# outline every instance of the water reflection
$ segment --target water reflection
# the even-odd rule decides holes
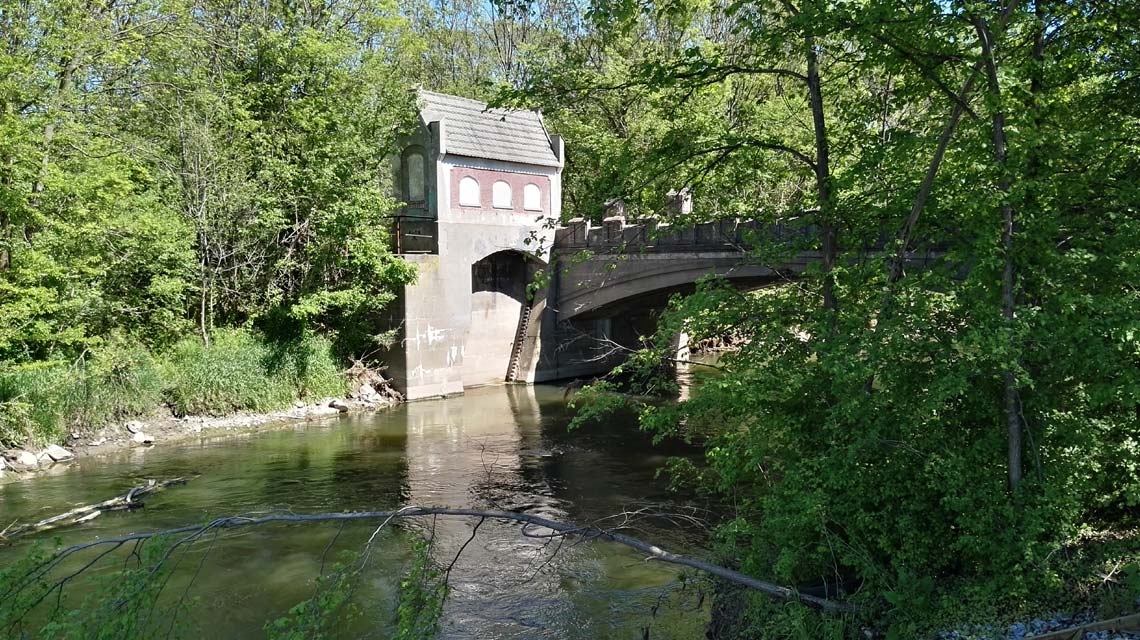
[[[171,527],[223,515],[285,509],[300,512],[388,509],[407,504],[517,510],[569,522],[588,522],[649,501],[672,500],[655,474],[665,458],[652,450],[627,416],[590,430],[567,434],[568,415],[559,388],[514,386],[471,390],[463,397],[405,405],[381,414],[299,425],[240,438],[211,438],[192,444],[131,451],[98,460],[86,460],[64,474],[0,487],[0,519],[24,520],[116,495],[145,478],[200,474],[193,482],[154,497],[141,512],[108,514],[79,529],[64,531],[65,544],[142,529]],[[704,613],[682,610],[696,599],[684,599],[651,613],[663,589],[676,583],[678,573],[671,567],[648,563],[629,550],[607,543],[564,544],[558,539],[525,537],[518,526],[487,520],[455,566],[444,622],[446,638],[641,638],[642,628],[651,625],[653,638],[699,638]],[[261,625],[312,593],[312,579],[319,572],[322,552],[337,531],[335,525],[266,527],[227,533],[213,548],[193,587],[201,602],[197,614],[220,637],[263,637]],[[386,637],[392,624],[398,583],[408,559],[406,531],[432,535],[437,555],[447,562],[471,534],[476,521],[442,518],[398,527],[382,535],[361,597],[367,614],[349,636]],[[682,549],[687,541],[669,526],[648,522],[640,534]],[[337,548],[358,548],[376,524],[347,527],[337,539]],[[180,579],[186,581],[206,548],[202,545],[179,567]],[[0,563],[21,550],[0,550]]]

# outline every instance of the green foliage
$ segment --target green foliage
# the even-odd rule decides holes
[[[293,399],[314,399],[343,396],[348,391],[346,378],[335,355],[333,342],[328,338],[313,333],[294,340],[273,342],[268,345],[269,351],[265,366],[268,372],[272,376],[284,379],[293,389]]]
[[[185,622],[180,619],[194,602],[181,598],[172,603],[160,601],[162,590],[173,569],[166,562],[172,540],[156,538],[141,544],[136,555],[127,563],[96,576],[81,574],[71,577],[85,582],[87,593],[81,602],[75,603],[65,591],[69,585],[65,574],[58,575],[47,569],[54,557],[38,546],[32,547],[25,556],[0,571],[0,632],[6,637],[27,637],[28,629],[34,629],[34,637],[58,640],[108,640],[122,638],[192,637]]]
[[[578,396],[579,420],[631,405],[641,408],[643,426],[658,437],[697,437],[706,443],[706,465],[685,467],[684,480],[731,510],[718,532],[721,553],[749,573],[791,585],[856,585],[867,623],[907,638],[951,627],[956,617],[1014,615],[1061,601],[1098,563],[1067,567],[1062,557],[1087,530],[1126,528],[1140,489],[1140,469],[1133,462],[1140,437],[1140,353],[1135,278],[1140,268],[1137,165],[1137,9],[1096,4],[944,2],[644,3],[619,1],[591,3],[591,22],[558,49],[532,60],[538,66],[523,89],[504,91],[503,100],[539,105],[589,151],[571,160],[567,189],[579,215],[597,215],[606,200],[621,195],[634,213],[658,212],[669,223],[743,216],[805,231],[796,243],[756,242],[748,260],[778,266],[806,250],[817,256],[801,274],[772,277],[772,290],[744,295],[712,283],[672,305],[647,349],[620,369],[621,388],[607,381]],[[681,330],[695,340],[732,335],[745,345],[719,362],[725,369],[678,406],[612,397],[617,388],[666,396],[671,390],[660,369]],[[817,633],[811,614],[792,613],[765,623],[772,636]],[[685,216],[661,206],[666,191],[684,186],[694,194],[694,213]],[[894,263],[897,251],[932,255],[927,264]],[[991,70],[979,53],[983,39],[996,49]],[[940,143],[947,146],[941,164],[931,164]],[[916,196],[929,175],[930,199]],[[1024,463],[1009,462],[1010,446]]]
[[[575,429],[590,423],[607,419],[616,412],[628,408],[634,401],[622,392],[617,384],[611,381],[601,380],[586,386],[576,392],[567,405],[576,412],[567,428]]]
[[[1140,478],[1118,465],[1119,437],[1130,441],[1135,424],[1131,410],[1085,405],[1083,418],[1043,415],[1033,418],[1033,473],[1013,495],[1005,488],[1004,431],[989,426],[1000,422],[997,379],[979,379],[976,371],[994,368],[993,356],[977,344],[992,328],[972,328],[959,299],[933,295],[911,298],[901,327],[887,327],[883,317],[871,333],[853,317],[839,329],[845,337],[860,336],[857,349],[826,338],[830,322],[824,317],[814,324],[802,290],[791,288],[730,298],[717,286],[679,302],[663,320],[656,344],[667,344],[681,321],[693,339],[721,334],[722,323],[704,321],[711,312],[748,336],[747,344],[719,361],[727,370],[704,380],[688,401],[676,406],[642,403],[642,425],[659,437],[691,436],[697,430],[707,439],[707,467],[685,468],[682,478],[714,498],[734,505],[733,515],[718,531],[722,555],[741,560],[743,570],[787,584],[808,585],[839,581],[860,584],[861,599],[876,621],[905,638],[950,628],[963,621],[991,621],[1066,603],[1075,608],[1109,597],[1104,590],[1074,603],[1069,593],[1088,576],[1104,571],[1092,560],[1066,567],[1060,553],[1086,526],[1103,526],[1127,513]],[[866,392],[869,352],[891,363],[875,373],[873,393]],[[1031,397],[1055,392],[1069,402],[1075,393],[1066,384],[1052,390],[1039,382]],[[1079,387],[1091,384],[1101,363],[1089,363]]]
[[[37,577],[37,569],[50,559],[50,554],[45,551],[41,545],[37,544],[30,548],[25,555],[0,569],[0,632],[6,637],[20,637],[19,633],[33,624],[26,620],[29,610],[35,607],[47,594],[49,586],[43,577]]]
[[[413,543],[413,562],[400,585],[395,640],[429,640],[438,637],[443,607],[449,588],[446,574],[439,569],[431,555],[431,542],[417,538]]]
[[[109,183],[95,185],[61,176],[58,196],[60,217],[44,221],[36,233],[35,246],[13,248],[11,267],[0,272],[0,314],[9,319],[0,328],[0,357],[16,359],[73,357],[117,329],[161,345],[189,326],[182,316],[190,286],[186,282],[193,260],[187,228],[154,201],[154,195],[137,196],[133,191],[144,188],[134,181],[143,179],[132,175],[98,176]],[[121,168],[125,175],[138,171],[132,168]],[[114,162],[101,169],[119,169]],[[99,192],[98,196],[87,193],[87,189]]]
[[[28,441],[55,440],[62,436],[67,425],[63,422],[70,411],[68,404],[68,389],[59,388],[55,383],[64,382],[71,386],[71,377],[66,374],[71,368],[64,365],[50,366],[39,365],[6,370],[0,376],[0,436],[6,444],[21,444]]]
[[[196,338],[188,338],[175,345],[164,363],[166,385],[164,389],[165,398],[174,412],[179,415],[219,415],[237,411],[267,411],[285,406],[299,398],[343,394],[347,383],[332,353],[329,340],[311,336],[292,343],[271,343],[259,338],[250,330],[220,330],[214,334],[208,347]]]
[[[740,621],[740,638],[750,638],[780,640],[839,640],[857,635],[857,623],[848,616],[836,616],[824,617],[801,605],[793,603],[781,603],[754,597],[746,617]]]
[[[87,366],[88,374],[84,379],[86,392],[81,409],[89,413],[80,423],[88,426],[97,426],[113,420],[149,414],[160,405],[162,390],[162,379],[159,364],[145,347],[114,336],[111,341],[95,350]]]
[[[1129,563],[1118,562],[1110,568],[1109,579],[1104,586],[1109,592],[1107,596],[1102,599],[1098,614],[1106,619],[1126,615],[1135,611],[1140,604],[1140,562],[1133,560]]]
[[[183,619],[194,600],[179,598],[172,603],[162,600],[163,589],[175,567],[167,561],[169,548],[175,541],[163,538],[148,540],[142,547],[136,564],[102,575],[90,577],[91,591],[79,605],[62,612],[53,613],[52,617],[39,631],[38,637],[63,640],[109,640],[125,638],[193,637]]]
[[[317,330],[338,340],[341,354],[361,356],[374,350],[377,313],[414,274],[409,265],[387,253],[387,217],[397,204],[387,193],[387,155],[415,112],[403,63],[414,39],[392,1],[370,0],[308,15],[277,7],[267,10],[238,2],[217,2],[207,8],[181,0],[148,0],[140,4],[99,9],[71,1],[24,3],[0,16],[0,242],[0,361],[72,361],[116,333],[160,352],[196,328],[200,334],[257,320],[286,338]]]
[[[352,618],[360,615],[359,609],[351,600],[358,572],[356,568],[361,560],[358,553],[344,552],[341,560],[328,575],[319,576],[316,581],[314,596],[292,607],[286,615],[266,623],[265,630],[269,640],[319,640],[332,637]]]
[[[366,566],[369,550],[362,554],[346,553],[330,574],[317,579],[315,596],[296,605],[284,616],[266,624],[265,628],[271,640],[325,639],[344,627],[346,621],[360,614],[358,606],[352,602],[353,591],[361,571]],[[446,576],[431,556],[431,541],[414,537],[412,544],[412,561],[400,584],[397,609],[397,620],[393,638],[397,640],[432,640],[438,637],[440,630],[440,621],[448,591]]]
[[[0,364],[0,444],[11,445],[61,443],[72,430],[86,430],[148,414],[167,404],[177,414],[218,415],[236,411],[265,411],[284,407],[296,400],[344,396],[348,383],[329,338],[312,334],[289,340],[268,341],[249,330],[218,330],[207,347],[197,338],[186,338],[157,358],[142,346],[117,336],[74,363]]]
[[[162,381],[158,366],[147,349],[116,338],[73,364],[58,363],[4,364],[0,370],[0,443],[19,445],[29,442],[41,444],[62,441],[71,430],[98,427],[117,420],[151,413],[161,404]]]
[[[31,637],[64,640],[201,637],[201,631],[193,629],[191,610],[201,601],[191,592],[201,567],[191,571],[189,583],[178,582],[188,576],[177,571],[179,563],[174,554],[187,551],[186,542],[163,537],[146,540],[122,555],[99,555],[97,548],[68,559],[33,545],[24,556],[0,569],[0,637]],[[366,547],[363,552],[343,551],[331,571],[314,579],[314,595],[291,607],[287,613],[264,624],[265,635],[272,640],[319,640],[341,636],[363,612],[355,594],[371,551]],[[431,542],[420,538],[414,538],[411,563],[400,585],[394,638],[398,640],[430,640],[438,637],[443,606],[448,590],[445,574],[431,557]],[[84,594],[81,601],[72,592],[80,591]]]

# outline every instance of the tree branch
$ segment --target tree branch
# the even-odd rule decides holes
[[[575,535],[590,539],[599,539],[617,543],[645,554],[645,559],[688,567],[726,580],[760,592],[779,600],[799,602],[809,607],[828,613],[851,613],[858,610],[854,605],[799,593],[793,589],[760,580],[734,570],[691,557],[676,554],[652,544],[615,531],[591,526],[577,526],[519,512],[455,508],[409,506],[395,511],[384,511],[308,514],[277,514],[258,517],[234,516],[219,518],[204,526],[196,525],[103,539],[66,548],[57,553],[48,563],[53,563],[57,558],[88,549],[109,546],[117,548],[129,542],[187,533],[197,535],[204,531],[252,526],[274,523],[337,522],[360,520],[382,520],[386,523],[394,519],[431,516],[464,517],[509,521],[546,528],[563,535]]]
[[[39,533],[60,527],[83,523],[92,519],[104,511],[132,509],[143,505],[137,499],[154,492],[160,491],[170,486],[184,484],[188,481],[184,478],[176,478],[160,482],[152,479],[145,484],[131,488],[126,494],[97,503],[78,507],[57,515],[30,524],[20,525],[13,524],[0,531],[0,545],[6,544],[19,537],[35,533]]]

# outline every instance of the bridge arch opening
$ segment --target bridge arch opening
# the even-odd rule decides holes
[[[521,340],[525,339],[531,305],[526,290],[543,264],[537,258],[516,250],[505,250],[493,253],[473,263],[471,267],[471,311],[469,328],[465,343],[463,362],[463,387],[469,387],[503,383],[508,377],[513,363],[512,358],[517,358]]]
[[[625,360],[631,352],[644,346],[644,338],[654,334],[671,296],[693,294],[699,279],[714,275],[726,285],[745,292],[785,285],[794,274],[778,273],[768,268],[733,265],[720,268],[714,263],[702,262],[694,270],[682,260],[660,261],[640,273],[637,266],[619,262],[616,269],[604,269],[612,260],[600,259],[596,265],[582,265],[570,281],[587,283],[604,282],[603,286],[566,288],[568,293],[560,295],[557,302],[558,313],[550,342],[559,347],[548,354],[548,365],[542,376],[544,380],[593,376],[606,373]],[[688,336],[673,336],[672,352],[680,353],[688,343]]]

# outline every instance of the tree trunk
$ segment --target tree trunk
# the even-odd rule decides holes
[[[10,270],[11,264],[12,220],[9,211],[0,207],[0,271]],[[6,190],[11,188],[11,178],[12,158],[8,157],[3,160],[5,171],[0,187]]]
[[[971,72],[957,95],[958,99],[939,138],[937,146],[926,173],[914,200],[910,214],[899,232],[897,252],[890,266],[888,275],[889,291],[893,291],[893,285],[902,278],[906,254],[912,241],[919,218],[932,192],[934,183],[949,145],[958,125],[968,106],[968,99],[980,70],[981,62]]]
[[[1025,193],[1024,206],[1031,216],[1038,213],[1040,201],[1037,196],[1041,167],[1041,107],[1040,96],[1044,89],[1043,69],[1044,61],[1046,18],[1042,0],[1034,0],[1034,41],[1030,74],[1030,94],[1029,99],[1032,142],[1027,152],[1026,173],[1028,184]],[[1029,450],[1032,454],[1032,464],[1035,473],[1039,480],[1043,473],[1038,442],[1034,438],[1027,421],[1020,394],[1016,394],[1016,407],[1021,423],[1021,428],[1027,437]],[[1024,301],[1025,291],[1020,293]]]
[[[202,270],[200,301],[199,302],[199,328],[203,344],[207,347],[209,347],[208,311],[209,307],[208,300],[209,283],[204,274],[206,268],[204,264],[200,265]]]
[[[1001,312],[1007,331],[1012,331],[1015,317],[1015,268],[1013,252],[1015,213],[1010,198],[1010,179],[1007,160],[1007,139],[1005,129],[1005,116],[992,39],[992,32],[983,18],[978,17],[973,20],[982,48],[983,60],[991,99],[996,103],[992,116],[992,132],[995,165],[999,173],[998,187],[1002,194],[1002,203],[1000,207],[1002,222],[1001,245],[1004,261],[1001,282]],[[1019,395],[1014,367],[1011,361],[1002,372],[1003,390],[1003,407],[1006,419],[1008,446],[1008,483],[1011,490],[1016,489],[1021,481],[1023,473],[1022,452],[1022,439],[1023,431],[1018,402]],[[1013,348],[1012,332],[1009,339]]]
[[[814,36],[806,36],[805,41],[807,60],[807,82],[810,106],[812,114],[815,144],[815,170],[822,248],[823,286],[823,306],[825,310],[833,312],[837,309],[837,303],[833,273],[837,257],[837,236],[833,218],[832,190],[829,159],[829,144],[827,136],[819,70],[818,53]]]
[[[51,154],[51,148],[56,132],[56,122],[50,118],[54,115],[49,112],[49,122],[45,125],[43,137],[43,148],[40,171],[33,187],[33,194],[41,194],[45,187],[44,181],[50,164]],[[74,74],[79,64],[79,56],[77,55],[67,60],[63,61],[63,65],[57,85],[57,92],[55,98],[55,107],[59,106],[60,101],[66,99],[67,92],[71,90]]]
[[[11,237],[11,223],[9,217],[6,212],[0,211],[0,271],[5,271],[9,269],[11,265],[10,249]]]
[[[80,524],[94,518],[101,512],[136,508],[144,505],[138,499],[150,494],[161,491],[171,486],[186,484],[187,479],[181,477],[162,481],[150,479],[144,484],[130,489],[126,494],[96,503],[77,507],[60,514],[29,524],[20,525],[16,523],[12,523],[0,532],[0,545],[7,545],[17,538],[75,524]]]
[[[210,270],[209,254],[210,250],[209,237],[206,214],[206,205],[204,196],[199,203],[197,209],[198,241],[200,290],[199,311],[199,328],[203,343],[208,348],[210,344],[210,318],[212,311],[211,288],[213,279]]]

